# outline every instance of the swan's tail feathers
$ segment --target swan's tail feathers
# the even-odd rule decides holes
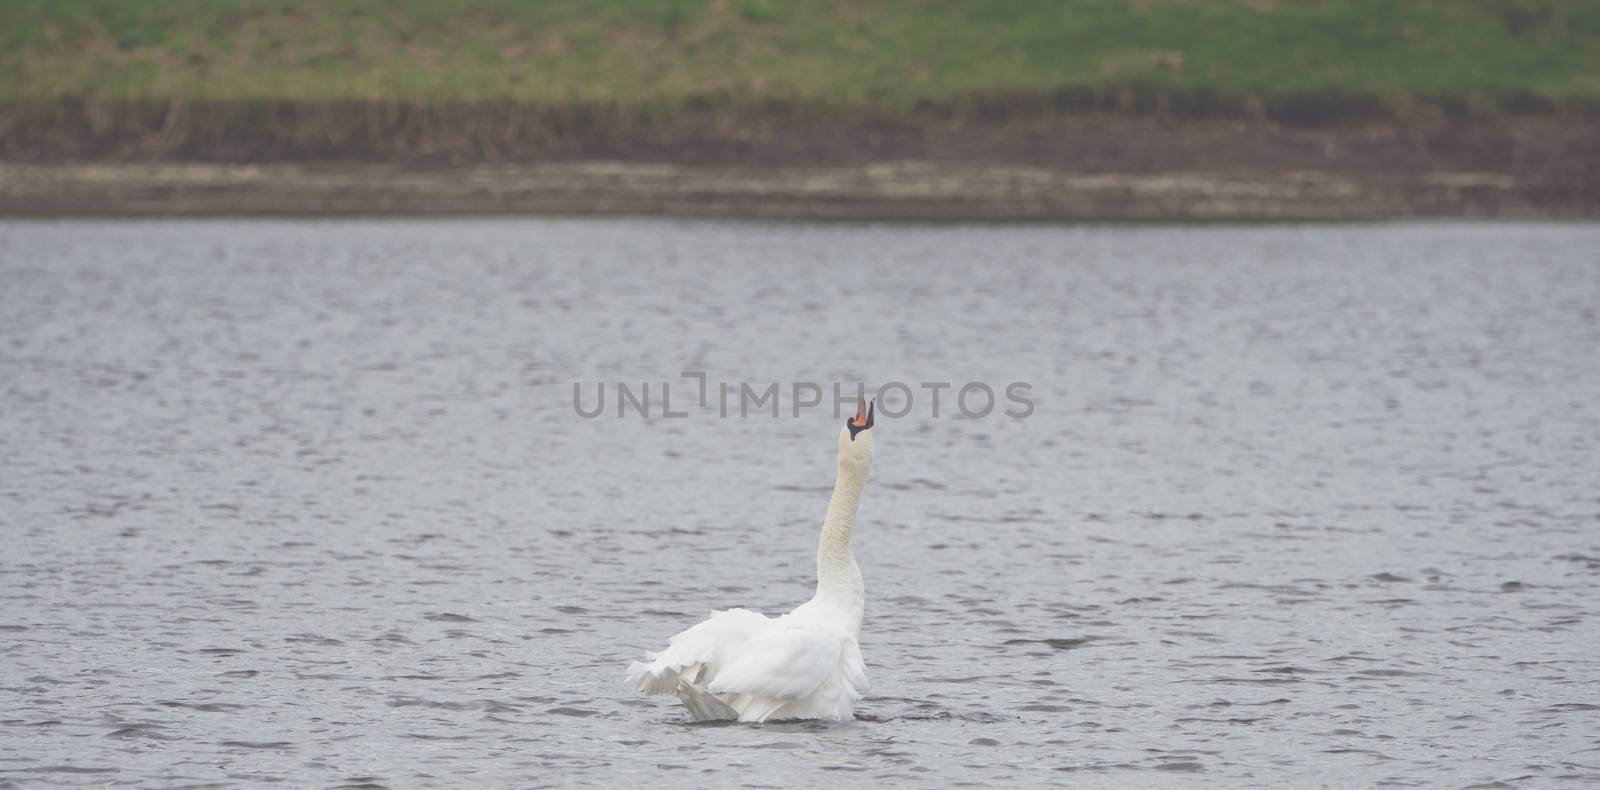
[[[636,661],[630,664],[628,671],[628,681],[642,692],[652,695],[663,695],[673,693],[679,685],[679,674],[676,667],[663,666],[658,660],[647,663]]]
[[[741,608],[712,612],[709,619],[672,637],[667,648],[662,652],[647,655],[645,662],[632,662],[628,671],[629,682],[645,693],[656,695],[677,693],[680,681],[695,685],[703,685],[711,680],[724,655],[748,640],[751,634],[769,623],[769,618]]]
[[[714,695],[687,682],[680,682],[677,687],[677,694],[694,720],[698,722],[726,720],[739,720],[740,714]]]

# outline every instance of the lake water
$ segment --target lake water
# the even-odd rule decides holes
[[[617,220],[0,222],[0,786],[283,787],[951,786],[1552,787],[1600,777],[1600,226],[1493,224],[1145,227],[815,225]],[[869,600],[861,641],[873,686],[853,722],[691,726],[675,700],[639,698],[623,681],[626,663],[718,607],[781,612],[808,597],[840,420],[825,406],[791,414],[790,386],[906,382],[915,395],[904,418],[878,417],[876,461],[856,537]],[[674,417],[578,417],[573,383],[589,407],[596,387],[670,384]],[[921,383],[989,384],[1003,400],[989,416],[932,415]],[[781,385],[781,415],[719,416],[717,384]],[[999,414],[1008,383],[1027,382],[1035,411],[1021,420]],[[703,371],[713,396],[702,408],[684,371]]]

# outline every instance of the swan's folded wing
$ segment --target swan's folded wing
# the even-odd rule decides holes
[[[648,662],[633,662],[628,669],[628,681],[642,691],[652,694],[675,693],[681,680],[692,684],[701,682],[703,673],[714,673],[723,654],[736,649],[750,638],[772,624],[770,619],[758,613],[740,608],[712,612],[708,619],[672,637],[666,650],[647,656]]]
[[[716,693],[759,695],[779,699],[796,699],[813,694],[837,671],[849,637],[833,629],[814,623],[785,623],[749,640],[724,659],[710,685],[710,690]]]

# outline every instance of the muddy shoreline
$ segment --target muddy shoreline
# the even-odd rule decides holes
[[[840,218],[1194,220],[1376,219],[1402,217],[1588,218],[1600,216],[1600,120],[1587,113],[1452,118],[1429,112],[1406,118],[1287,123],[1259,117],[1179,117],[1161,114],[1066,114],[1017,110],[949,116],[866,116],[776,108],[632,115],[598,108],[533,108],[510,105],[439,106],[64,102],[0,106],[0,215],[197,215],[648,214],[694,216]]]
[[[1575,184],[1522,179],[1494,173],[1435,173],[1418,178],[1357,176],[1320,172],[1194,172],[1171,174],[1080,174],[1017,166],[904,162],[852,167],[739,168],[610,162],[424,168],[383,164],[247,164],[188,163],[0,164],[0,214],[19,216],[425,215],[446,214],[662,215],[708,217],[1083,220],[1360,220],[1419,217],[1578,218],[1600,216],[1592,199]]]

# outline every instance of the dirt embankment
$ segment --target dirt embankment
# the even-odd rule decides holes
[[[1404,119],[1359,116],[1351,120],[1167,114],[1024,112],[998,105],[967,112],[885,116],[779,106],[732,111],[707,108],[658,114],[601,107],[543,107],[498,103],[461,104],[58,101],[0,106],[0,212],[15,214],[416,213],[657,213],[698,215],[1200,219],[1346,218],[1404,216],[1600,217],[1600,120],[1591,113],[1553,111],[1521,116],[1455,117],[1436,111]]]

